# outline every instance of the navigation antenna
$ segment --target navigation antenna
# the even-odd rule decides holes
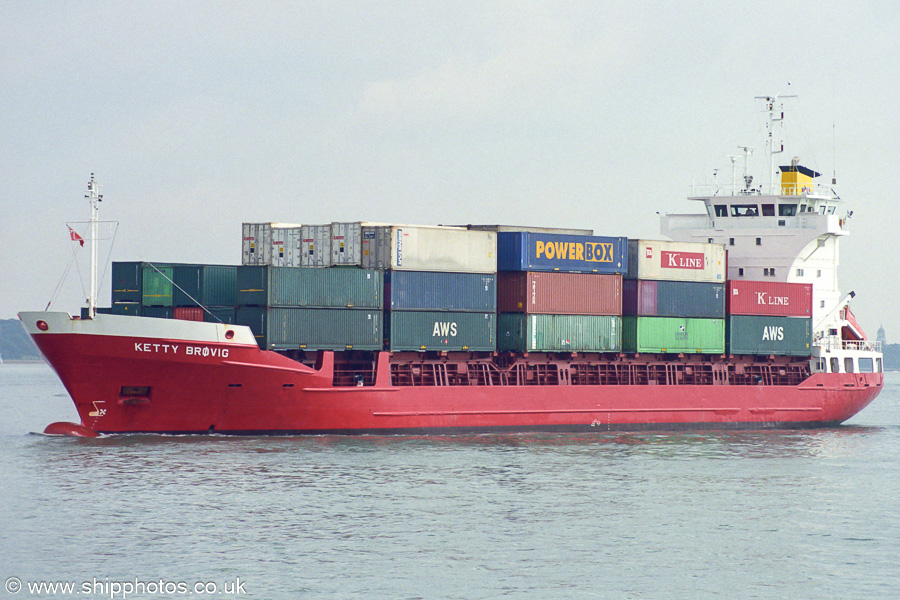
[[[775,155],[784,151],[783,131],[784,111],[784,106],[781,100],[785,98],[796,98],[796,95],[777,95],[773,96],[757,96],[756,98],[764,101],[765,109],[767,113],[767,139],[766,144],[769,157],[769,195],[775,195],[775,183],[777,176],[775,170]],[[777,140],[776,139],[776,127],[778,131]]]
[[[95,315],[96,311],[97,272],[98,266],[98,234],[99,212],[99,204],[102,200],[103,196],[99,192],[100,185],[97,182],[93,172],[87,186],[87,192],[84,197],[90,200],[91,208],[90,228],[91,254],[91,279],[89,295],[87,299],[88,305],[89,317],[93,319]]]

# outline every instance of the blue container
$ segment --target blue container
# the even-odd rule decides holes
[[[387,300],[386,307],[392,310],[450,311],[461,312],[495,312],[497,304],[496,276],[492,274],[446,272],[402,271],[387,271],[385,275],[385,296]]]
[[[623,315],[698,318],[725,318],[725,285],[721,283],[713,283],[682,281],[648,280],[633,280],[625,279],[623,285]]]
[[[628,261],[628,249],[627,238],[619,237],[583,236],[526,232],[499,232],[498,237],[498,271],[556,271],[613,274],[623,274],[627,271]]]

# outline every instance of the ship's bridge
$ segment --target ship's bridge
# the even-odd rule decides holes
[[[838,214],[842,201],[831,189],[812,182],[818,173],[795,163],[781,168],[780,193],[763,194],[760,189],[727,190],[717,187],[691,196],[691,200],[703,203],[703,214],[669,214],[661,217],[661,233],[674,240],[723,244],[728,252],[728,279],[766,280],[811,283],[814,291],[814,322],[828,313],[841,297],[837,280],[837,268],[839,260],[838,243],[841,237],[848,235],[846,217]]]

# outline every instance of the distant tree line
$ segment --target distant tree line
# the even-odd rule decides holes
[[[30,338],[25,331],[21,323],[18,319],[9,319],[5,320],[0,320],[0,356],[4,361],[19,360],[40,360],[40,355],[38,350]]]

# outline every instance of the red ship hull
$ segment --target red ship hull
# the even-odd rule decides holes
[[[100,326],[89,320],[70,319],[63,313],[22,313],[22,322],[71,395],[84,428],[101,433],[347,434],[440,433],[495,431],[552,431],[717,428],[791,428],[832,426],[847,420],[868,405],[883,388],[882,373],[815,373],[797,385],[729,385],[727,381],[706,385],[392,385],[389,354],[380,353],[370,384],[350,387],[334,386],[334,354],[323,352],[315,369],[274,352],[263,351],[240,335],[231,338],[239,328],[203,323],[158,325],[162,320],[104,316]],[[132,324],[123,333],[117,330],[122,318]]]

